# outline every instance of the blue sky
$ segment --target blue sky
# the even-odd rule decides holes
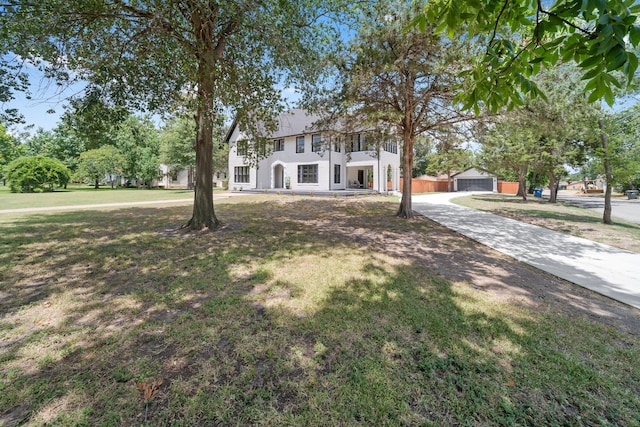
[[[17,108],[24,117],[25,123],[12,127],[19,131],[24,129],[30,126],[34,126],[29,130],[32,132],[39,128],[46,130],[51,130],[56,127],[60,118],[64,111],[63,105],[67,104],[66,99],[79,93],[85,87],[85,83],[81,82],[66,88],[62,89],[53,81],[44,79],[43,74],[34,67],[29,67],[24,70],[28,73],[31,87],[31,97],[29,100],[24,93],[18,92],[14,94],[15,99],[1,107],[6,108]],[[292,88],[282,88],[282,96],[292,105],[298,102],[301,96]],[[157,118],[158,125],[161,121]],[[55,111],[51,114],[49,110]]]
[[[34,130],[40,127],[46,130],[51,130],[56,126],[60,117],[64,111],[63,106],[67,98],[77,93],[83,89],[85,85],[84,83],[77,83],[71,86],[63,88],[57,85],[54,81],[45,79],[42,73],[34,67],[26,65],[24,71],[28,74],[29,78],[31,96],[29,100],[24,92],[16,92],[14,95],[15,99],[2,106],[4,108],[17,108],[25,119],[25,123],[15,126],[18,129],[23,129],[30,125],[34,126]],[[49,109],[55,111],[55,113],[48,113]]]

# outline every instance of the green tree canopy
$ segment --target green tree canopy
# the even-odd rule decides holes
[[[399,138],[402,142],[402,168],[404,176],[409,178],[413,175],[414,147],[416,137],[472,118],[462,113],[452,101],[455,95],[457,74],[466,67],[470,44],[465,39],[449,38],[436,34],[435,27],[429,26],[423,32],[413,28],[405,30],[420,9],[406,1],[380,2],[362,4],[359,28],[348,53],[338,60],[340,90],[337,101],[341,109],[338,116],[342,122],[345,116],[355,123],[354,127],[380,129]],[[398,211],[399,216],[410,219],[413,215],[411,204],[411,179],[405,179],[402,198]]]
[[[13,160],[19,157],[23,154],[23,148],[15,137],[9,134],[5,126],[0,123],[0,179],[5,180],[3,171],[5,166],[9,164]]]
[[[160,162],[169,166],[169,172],[176,172],[187,169],[191,173],[195,168],[196,163],[194,147],[196,136],[196,124],[191,116],[184,114],[178,114],[171,118],[166,125],[161,131],[160,138]],[[213,171],[226,171],[228,166],[228,146],[223,142],[226,130],[221,115],[218,115],[219,120],[216,121],[213,133],[213,139],[214,143],[212,152],[213,160]]]
[[[608,115],[604,121],[609,136],[608,153],[603,152],[604,148],[600,147],[596,150],[593,165],[594,169],[600,174],[604,174],[604,167],[603,163],[606,153],[611,161],[611,181],[607,185],[617,186],[624,190],[640,188],[640,107],[636,105],[631,108]]]
[[[468,0],[461,1],[431,0],[424,5],[423,13],[416,17],[413,24],[424,30],[433,25],[450,37],[461,28],[466,28],[467,37],[475,39],[484,47],[484,55],[476,61],[474,68],[459,74],[464,79],[456,99],[469,108],[477,108],[484,104],[494,111],[506,106],[511,108],[525,104],[524,94],[535,96],[541,92],[532,77],[543,68],[550,68],[560,62],[575,61],[586,84],[584,88],[590,102],[605,99],[610,106],[614,103],[614,91],[633,79],[638,65],[638,59],[635,50],[640,42],[640,27],[637,22],[640,5],[636,0],[557,0],[550,2],[539,0],[494,0],[490,1]],[[623,71],[619,76],[615,71]]]
[[[432,138],[434,141],[433,145],[434,149],[427,155],[427,173],[435,175],[442,174],[446,174],[448,179],[448,191],[453,191],[453,184],[452,175],[457,172],[460,172],[473,165],[473,154],[468,145],[468,135],[454,128],[445,128],[435,133]]]
[[[219,2],[204,0],[67,1],[45,0],[36,2],[24,0],[7,0],[0,16],[4,47],[35,63],[60,80],[78,77],[89,81],[89,89],[98,91],[109,105],[123,105],[132,111],[148,110],[165,111],[188,93],[196,116],[196,180],[198,189],[195,193],[193,215],[187,226],[193,229],[216,228],[218,221],[214,213],[211,182],[212,166],[213,130],[218,107],[227,106],[244,124],[271,123],[282,108],[279,84],[309,85],[314,79],[313,73],[319,70],[323,52],[331,49],[336,36],[328,25],[328,17],[338,1],[301,0],[293,2],[276,0],[246,0]],[[67,70],[76,71],[71,76]]]
[[[119,176],[122,171],[122,166],[124,163],[124,158],[117,148],[108,144],[97,149],[88,150],[80,155],[78,169],[73,178],[80,180],[87,180],[94,183],[94,188],[98,189],[100,182],[104,180],[108,177],[113,188],[113,185],[115,176]]]
[[[33,135],[27,136],[23,143],[24,150],[26,154],[32,156],[41,155],[59,160],[67,166],[71,171],[75,171],[80,154],[85,150],[85,146],[83,142],[70,127],[63,123],[51,131],[46,131],[40,127]]]
[[[517,175],[521,185],[519,193],[526,199],[526,177],[531,173],[547,176],[551,187],[555,189],[560,178],[566,174],[565,165],[579,165],[584,163],[586,153],[591,150],[598,141],[597,126],[599,114],[599,105],[589,102],[583,90],[584,86],[580,79],[580,74],[572,63],[543,70],[534,78],[535,82],[547,94],[546,99],[529,99],[524,105],[497,119],[494,125],[489,126],[489,131],[481,136],[482,147],[481,158],[484,166],[490,170],[510,169]],[[552,191],[550,201],[555,201],[556,192]]]
[[[160,165],[159,158],[160,144],[159,135],[154,125],[148,117],[140,118],[133,116],[129,116],[126,120],[119,125],[114,135],[114,139],[123,159],[122,170],[123,176],[131,181],[135,181],[139,179],[143,180],[148,189],[150,188],[153,180],[158,178],[160,174]]]

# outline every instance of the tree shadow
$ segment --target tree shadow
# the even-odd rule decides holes
[[[586,358],[578,369],[569,354],[576,350],[548,340],[558,331],[544,320],[546,310],[583,324],[593,322],[594,309],[612,327],[609,335],[626,337],[622,319],[635,318],[634,328],[640,325],[632,310],[508,259],[423,218],[407,221],[394,217],[395,205],[363,201],[303,199],[284,202],[217,205],[219,215],[234,224],[224,232],[167,237],[164,232],[188,216],[188,208],[142,208],[112,211],[32,215],[3,228],[0,245],[12,255],[0,259],[0,292],[7,294],[0,309],[2,389],[7,392],[0,400],[0,420],[7,425],[36,422],[103,424],[335,424],[417,425],[424,424],[569,422],[571,413],[558,410],[558,405],[578,405],[581,394],[564,386],[577,380],[553,374],[559,365],[600,378]],[[160,393],[148,402],[148,420],[135,384],[158,378],[163,380]],[[636,397],[613,407],[608,399],[602,408],[623,412],[639,402]],[[615,397],[619,392],[601,381],[598,387]],[[590,304],[563,307],[571,297]],[[533,375],[526,388],[510,385]],[[639,385],[637,376],[625,379],[630,389]],[[344,275],[329,274],[345,265],[349,268]],[[299,275],[287,277],[281,266]]]

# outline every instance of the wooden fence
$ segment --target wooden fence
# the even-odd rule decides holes
[[[498,193],[511,194],[517,194],[518,190],[519,184],[518,182],[514,182],[498,181]]]
[[[411,188],[412,194],[432,192],[448,192],[448,183],[445,181],[437,181],[416,179],[412,179]],[[518,183],[514,182],[498,181],[498,192],[508,194],[516,194],[518,189]],[[404,182],[403,178],[400,178],[400,191],[402,191]],[[451,185],[453,189],[453,181]]]
[[[412,179],[411,188],[412,194],[420,193],[435,192],[448,192],[448,185],[446,181],[436,181],[416,179]],[[404,190],[403,189],[404,182],[403,178],[400,178],[400,191]],[[452,184],[453,187],[453,181]]]

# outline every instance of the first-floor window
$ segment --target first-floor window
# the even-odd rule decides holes
[[[335,184],[339,184],[341,181],[341,176],[340,178],[341,170],[341,165],[337,164],[335,165],[334,166],[334,182]]]
[[[298,183],[318,183],[318,165],[298,165]]]
[[[239,166],[234,168],[234,182],[239,183],[249,183],[250,181],[250,174],[249,176],[250,168],[247,166]]]

